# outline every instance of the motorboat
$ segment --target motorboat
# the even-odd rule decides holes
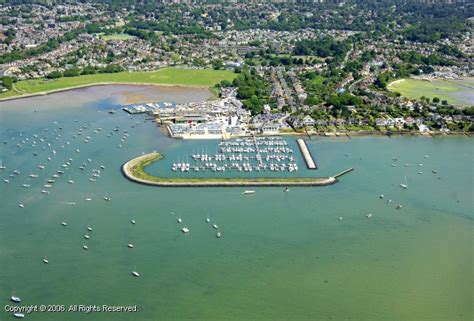
[[[178,218],[177,221],[178,223],[182,223],[182,219],[180,218]]]
[[[49,261],[46,257],[44,258],[43,259],[43,263],[48,264],[49,262]]]
[[[19,303],[21,302],[21,299],[20,298],[16,296],[12,296],[11,299],[12,302]]]
[[[130,243],[126,246],[128,246],[128,248],[134,248],[134,245]]]
[[[86,250],[88,250],[89,249],[87,245],[83,245],[83,249]]]
[[[255,193],[255,191],[251,190],[247,190],[243,192],[243,195],[250,195]]]
[[[67,223],[66,222],[62,222],[61,225],[63,226],[67,226]]]
[[[14,315],[13,313],[14,317],[19,318],[23,318],[26,316],[22,313],[14,313]]]
[[[138,272],[134,271],[132,271],[132,275],[136,277],[139,277],[140,275]]]
[[[189,233],[189,229],[185,227],[184,226],[181,230],[182,232],[186,234]]]

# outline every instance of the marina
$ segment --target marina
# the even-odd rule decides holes
[[[294,137],[280,137],[287,144],[257,145],[267,169],[255,170],[260,164],[252,137],[231,140],[181,141],[168,138],[145,115],[120,112],[110,115],[108,111],[122,97],[114,90],[112,98],[104,99],[107,86],[3,103],[1,110],[1,159],[6,168],[0,171],[2,194],[5,201],[1,203],[0,284],[4,304],[12,304],[10,296],[21,297],[21,304],[69,304],[79,297],[114,304],[137,304],[140,312],[135,317],[146,320],[207,320],[211,314],[215,319],[253,319],[258,312],[262,321],[276,320],[289,312],[294,320],[340,320],[349,315],[369,321],[398,321],[421,315],[431,320],[467,321],[470,312],[471,276],[472,193],[470,171],[472,156],[468,151],[473,141],[467,137],[433,138],[415,137],[363,137],[315,138],[306,141],[307,148],[317,156],[318,172],[308,169]],[[235,179],[236,186],[201,188],[196,186],[150,187],[130,182],[120,171],[125,162],[155,150],[165,157],[144,167],[149,175],[184,183],[189,180],[213,181]],[[341,182],[321,188],[293,186],[282,180],[277,186],[262,186],[258,179],[310,179],[316,173],[322,179],[332,178]],[[290,163],[289,158],[279,162],[268,156],[288,155],[299,168],[295,171],[271,171],[268,166],[274,163]],[[193,165],[207,162],[230,166],[234,162],[243,167],[214,172],[213,167],[195,172]],[[64,313],[24,315],[39,321],[64,320]],[[237,318],[226,302],[246,307]],[[189,171],[171,170],[177,161],[189,164]],[[83,321],[83,314],[69,313],[67,321]],[[130,314],[117,313],[113,316],[116,321],[130,320]],[[109,321],[110,314],[93,314],[94,320]],[[14,319],[11,314],[0,310],[0,320]],[[394,311],[383,304],[388,301],[398,303]],[[198,155],[208,154],[213,160],[199,160]],[[409,291],[414,281],[418,284],[418,291]],[[399,188],[407,175],[408,188]],[[226,160],[213,159],[220,154],[228,156]],[[243,171],[247,161],[253,170]],[[354,303],[354,295],[366,288]],[[248,187],[237,181],[256,184]],[[98,282],[106,282],[106,286],[97,287]],[[283,148],[294,150],[285,154]],[[301,305],[308,307],[303,314]]]
[[[252,138],[245,138],[226,141],[223,141],[218,144],[217,153],[211,154],[206,150],[202,149],[191,155],[191,163],[178,161],[172,164],[171,168],[173,172],[187,172],[191,170],[195,172],[204,171],[220,172],[231,171],[243,172],[262,171],[270,171],[277,172],[281,171],[296,172],[298,168],[292,149],[288,147],[288,143],[280,137],[257,137],[253,136]],[[190,156],[186,156],[187,161]]]

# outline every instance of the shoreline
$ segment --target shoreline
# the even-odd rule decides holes
[[[145,86],[166,87],[189,88],[197,88],[206,89],[210,91],[210,87],[206,86],[192,85],[168,84],[147,83],[127,82],[97,82],[99,83],[94,83],[68,87],[46,91],[15,96],[7,97],[0,98],[0,101],[7,101],[40,96],[44,96],[52,94],[80,89],[85,88],[97,86],[119,85],[136,86]]]
[[[258,178],[219,178],[215,177],[205,178],[170,178],[154,176],[150,175],[144,171],[144,168],[153,163],[164,158],[159,152],[153,152],[148,154],[142,155],[132,159],[124,163],[121,168],[122,174],[131,181],[139,184],[162,187],[281,187],[298,186],[302,187],[317,186],[330,186],[340,181],[335,177],[340,176],[348,172],[347,170],[337,175],[333,177],[300,177],[288,178],[284,177]]]

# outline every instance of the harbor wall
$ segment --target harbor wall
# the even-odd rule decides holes
[[[238,182],[227,178],[209,180],[205,178],[200,179],[194,178],[188,180],[182,179],[176,180],[164,178],[160,181],[156,181],[148,180],[136,177],[132,174],[132,168],[147,160],[159,155],[158,153],[150,153],[133,159],[123,164],[121,169],[123,174],[127,179],[140,184],[163,187],[260,187],[281,187],[300,186],[304,187],[317,186],[326,186],[334,184],[338,182],[338,179],[334,177],[324,177],[301,181],[300,178],[283,178],[280,180],[269,179],[268,181],[262,180],[255,180],[252,178],[239,178]]]

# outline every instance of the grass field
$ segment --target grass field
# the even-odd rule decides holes
[[[121,33],[117,34],[106,35],[104,34],[100,37],[106,41],[111,40],[125,40],[133,38],[135,38],[136,37],[127,34]]]
[[[474,86],[473,80],[469,79],[460,81],[436,80],[431,81],[412,79],[403,79],[391,83],[388,85],[388,89],[394,92],[398,92],[403,96],[414,99],[418,99],[422,96],[430,98],[438,97],[442,100],[446,100],[450,103],[453,104],[469,106],[474,104],[473,90]]]
[[[87,75],[75,77],[65,77],[53,80],[45,79],[26,80],[15,83],[15,90],[0,94],[0,99],[35,94],[52,92],[77,87],[105,83],[142,84],[190,86],[199,87],[211,87],[223,80],[227,80],[231,81],[235,78],[236,74],[231,71],[224,70],[198,69],[165,68],[157,71],[149,72],[125,72],[106,74],[101,74]]]

